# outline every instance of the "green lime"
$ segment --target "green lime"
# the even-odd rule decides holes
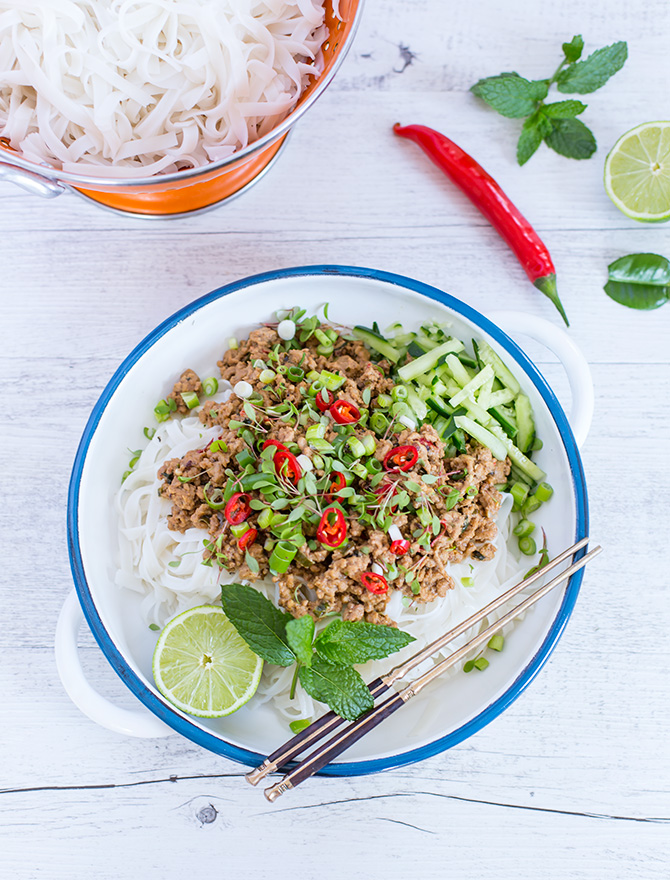
[[[605,190],[617,207],[630,218],[645,222],[657,222],[670,220],[670,120],[644,123],[630,130],[618,140],[606,158],[605,167]]]
[[[206,605],[194,608],[182,613],[167,623],[156,644],[153,659],[153,676],[159,691],[171,702],[186,713],[202,717],[219,717],[231,714],[247,702],[257,690],[263,666],[263,660],[252,652],[225,615],[222,608]]]

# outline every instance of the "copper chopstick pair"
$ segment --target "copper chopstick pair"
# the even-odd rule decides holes
[[[469,653],[484,644],[497,632],[517,616],[524,612],[556,586],[566,580],[601,552],[601,547],[597,546],[462,647],[404,688],[391,696],[320,746],[277,783],[265,790],[265,796],[271,801],[317,772],[408,701],[447,669],[460,661]],[[430,644],[407,661],[368,685],[372,695],[375,699],[390,689],[394,683],[450,642],[586,546],[589,539],[585,537],[562,552],[541,569],[514,586]],[[258,767],[245,776],[253,786],[266,776],[286,765],[304,751],[320,742],[346,721],[333,712],[328,712],[275,751]]]

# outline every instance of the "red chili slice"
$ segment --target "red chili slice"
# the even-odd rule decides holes
[[[232,525],[237,525],[245,521],[251,513],[251,509],[249,503],[250,499],[248,495],[244,493],[234,493],[227,503],[224,511],[224,515],[228,523]]]
[[[326,498],[330,501],[335,500],[336,493],[346,487],[346,479],[341,472],[335,472],[332,476],[333,478],[331,482],[329,490],[326,494]]]
[[[383,576],[372,572],[364,572],[360,575],[360,579],[364,586],[371,592],[375,594],[383,594],[388,592],[389,585]]]
[[[274,456],[273,460],[275,468],[278,474],[286,478],[291,482],[296,484],[301,476],[302,470],[297,460],[296,456],[286,449],[278,449]]]
[[[315,399],[316,405],[320,412],[325,412],[331,408],[332,402],[332,395],[325,389],[320,390]],[[324,394],[326,398],[324,401]]]
[[[347,531],[346,521],[342,511],[334,507],[329,507],[324,512],[317,528],[316,536],[318,541],[327,546],[332,547],[337,547],[344,541]]]
[[[397,469],[403,471],[407,471],[417,462],[419,453],[416,447],[412,445],[403,445],[390,450],[384,458],[384,467],[388,470]]]
[[[245,550],[249,545],[253,544],[256,538],[258,533],[256,529],[252,527],[246,532],[242,535],[238,541],[238,546],[240,550]]]
[[[337,424],[353,424],[359,421],[361,416],[360,411],[353,403],[343,399],[337,399],[330,407],[329,411]]]
[[[409,540],[403,539],[399,539],[393,541],[390,546],[390,552],[396,556],[400,556],[404,555],[408,552],[410,548],[410,544]]]

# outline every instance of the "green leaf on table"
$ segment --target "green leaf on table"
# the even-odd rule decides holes
[[[623,40],[597,50],[584,60],[572,64],[559,73],[557,80],[557,89],[563,93],[572,93],[585,94],[593,92],[600,88],[617,72],[622,68],[628,56],[627,43]]]
[[[635,253],[623,257],[608,265],[609,279],[604,288],[609,297],[626,307],[642,310],[652,310],[664,305],[670,298],[670,261],[659,255],[651,253]]]
[[[529,117],[524,123],[517,145],[517,160],[519,165],[523,165],[527,162],[540,146],[546,136],[551,132],[552,128],[551,123],[546,119],[542,113],[538,111]]]
[[[256,654],[268,662],[280,666],[288,666],[295,662],[296,657],[289,645],[286,633],[286,625],[293,617],[277,609],[266,597],[250,586],[234,583],[222,585],[221,599],[224,612],[239,634]]]
[[[374,701],[370,692],[358,672],[352,668],[334,665],[320,656],[315,656],[311,667],[301,666],[298,674],[300,682],[305,691],[315,699],[326,704],[344,719],[354,721],[362,714],[373,707]]]
[[[546,145],[558,153],[569,158],[580,159],[588,159],[597,149],[595,138],[590,129],[579,120],[574,118],[551,120],[552,130],[545,138]]]
[[[581,35],[575,35],[569,43],[563,43],[562,47],[566,60],[571,63],[578,61],[582,53],[584,45],[584,41]]]
[[[299,662],[306,666],[311,666],[313,654],[313,642],[315,625],[313,618],[308,614],[298,618],[289,620],[286,624],[286,633],[288,644],[296,656]]]
[[[575,99],[568,100],[546,104],[542,108],[542,112],[549,118],[572,118],[578,116],[587,109],[587,105]]]
[[[414,640],[413,636],[394,627],[385,625],[368,623],[364,621],[350,621],[334,620],[317,638],[314,647],[317,653],[333,664],[349,666],[375,659],[382,659],[403,648]]]
[[[482,79],[471,87],[471,91],[499,113],[509,118],[522,118],[534,112],[538,100],[542,100],[547,95],[548,87],[546,81],[529,81],[515,73],[501,73],[503,74]]]

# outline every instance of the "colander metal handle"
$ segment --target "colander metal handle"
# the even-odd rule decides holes
[[[17,185],[30,193],[46,198],[54,198],[60,195],[66,191],[66,187],[63,185],[46,177],[24,169],[12,164],[0,162],[0,180],[4,180]]]
[[[582,352],[564,330],[542,318],[516,311],[498,311],[487,314],[491,319],[511,335],[520,333],[530,337],[546,347],[557,356],[563,367],[567,376],[571,392],[572,402],[569,419],[577,445],[581,448],[586,439],[592,422],[594,407],[594,393],[592,375],[588,364]]]
[[[75,590],[72,590],[66,599],[61,611],[56,629],[55,644],[56,665],[64,688],[75,705],[89,718],[105,728],[126,735],[145,738],[173,735],[174,731],[141,704],[134,710],[122,708],[113,704],[99,694],[88,681],[81,666],[77,646],[79,629],[85,619]]]

